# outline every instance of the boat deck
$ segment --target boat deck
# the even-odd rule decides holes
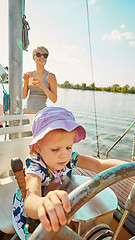
[[[124,210],[124,205],[130,192],[132,188],[134,183],[135,183],[135,177],[132,177],[125,179],[114,184],[110,187],[115,193],[117,197],[118,201],[118,205],[117,209],[114,213],[114,218],[119,222],[123,214]],[[135,211],[130,213],[129,214],[123,226],[133,237],[135,234]],[[95,173],[91,171],[86,170],[78,168],[75,168],[74,170],[76,174],[85,176],[90,177],[94,177]]]
[[[121,218],[124,211],[124,205],[135,181],[135,177],[131,177],[126,179],[125,179],[114,184],[110,187],[115,193],[118,199],[118,206],[115,212],[114,213],[114,219],[118,222],[119,222]],[[123,226],[126,231],[132,236],[134,236],[135,234],[135,212],[130,212]],[[94,177],[95,173],[94,172],[78,168],[74,168],[74,170],[76,174],[85,176],[90,177]],[[9,240],[14,235],[3,234],[5,233],[0,232],[0,239],[5,240]],[[125,238],[121,237],[117,239],[130,239],[125,236]],[[16,237],[15,239],[18,240],[20,239]]]

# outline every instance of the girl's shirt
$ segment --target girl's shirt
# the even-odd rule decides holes
[[[18,186],[17,189],[13,199],[13,210],[12,215],[13,225],[15,229],[16,233],[17,233],[21,240],[28,240],[31,234],[28,232],[27,223],[27,219],[25,211],[21,192]],[[30,173],[35,174],[41,178],[41,185],[44,186],[48,185],[51,180],[57,178],[57,175],[49,170],[45,164],[41,159],[40,157],[35,155],[33,158],[29,156],[26,160],[26,165],[25,172],[26,174]],[[61,176],[68,175],[68,176],[72,175],[72,169],[77,166],[78,153],[77,152],[73,152],[69,163],[65,166],[63,170],[61,170]]]
[[[32,159],[30,156],[27,160],[26,158],[26,167],[25,172],[26,174],[31,173],[36,175],[40,177],[41,179],[41,185],[44,185],[45,182],[47,186],[52,179],[57,178],[57,175],[55,173],[48,169],[46,165],[39,156],[35,155]],[[72,169],[77,166],[78,153],[73,151],[72,156],[69,162],[61,171],[61,176],[68,175],[68,176],[72,175]]]

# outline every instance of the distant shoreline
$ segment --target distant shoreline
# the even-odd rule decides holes
[[[121,87],[117,84],[113,84],[112,86],[106,87],[96,87],[94,83],[90,84],[92,85],[87,86],[86,83],[82,83],[82,85],[76,84],[71,84],[67,81],[66,80],[63,84],[59,84],[58,82],[58,87],[68,89],[84,90],[88,90],[92,91],[92,90],[96,91],[113,92],[122,93],[126,93],[135,94],[135,87],[131,87],[130,89],[130,86],[128,84],[123,87]],[[6,82],[2,82],[5,84],[8,84],[7,80]],[[2,83],[1,80],[0,83]]]
[[[62,88],[71,89],[89,90],[100,91],[110,92],[125,93],[135,94],[135,87],[130,87],[127,83],[125,86],[121,87],[117,84],[113,84],[112,86],[106,87],[96,87],[94,83],[90,84],[92,85],[87,86],[86,83],[82,83],[81,85],[77,84],[72,84],[68,82],[70,81],[65,81],[63,84],[59,84],[58,82],[58,87]]]

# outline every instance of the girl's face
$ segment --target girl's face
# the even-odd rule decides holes
[[[69,133],[63,130],[59,129],[57,130],[53,130],[42,139],[38,141],[38,144],[39,150],[37,149],[44,162],[45,162],[49,169],[53,170],[53,168],[57,170],[59,170],[63,169],[66,164],[70,161],[72,153],[72,146],[74,142],[75,135],[75,131],[73,131]],[[39,151],[40,149],[40,153]]]

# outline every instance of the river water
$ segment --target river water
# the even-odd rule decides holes
[[[135,120],[135,111],[134,113],[135,105],[135,94],[129,94],[101,92],[97,91],[95,93],[97,120],[98,133],[99,141],[99,146],[100,154],[105,155],[106,152],[112,145],[126,130]],[[86,139],[77,144],[74,145],[74,149],[81,153],[92,154],[97,152],[96,132],[95,119],[94,96],[92,91],[85,90],[81,90],[67,89],[58,88],[58,98],[57,103],[54,104],[49,100],[47,106],[58,106],[63,107],[69,110],[73,113],[75,117],[77,122],[83,125],[85,129],[87,134]],[[109,154],[109,158],[127,159],[131,159],[133,141],[135,130],[134,126],[114,148]],[[2,103],[2,87],[0,83],[0,103]],[[5,88],[7,89],[9,85],[5,84]],[[25,102],[24,100],[23,104],[24,106]]]

